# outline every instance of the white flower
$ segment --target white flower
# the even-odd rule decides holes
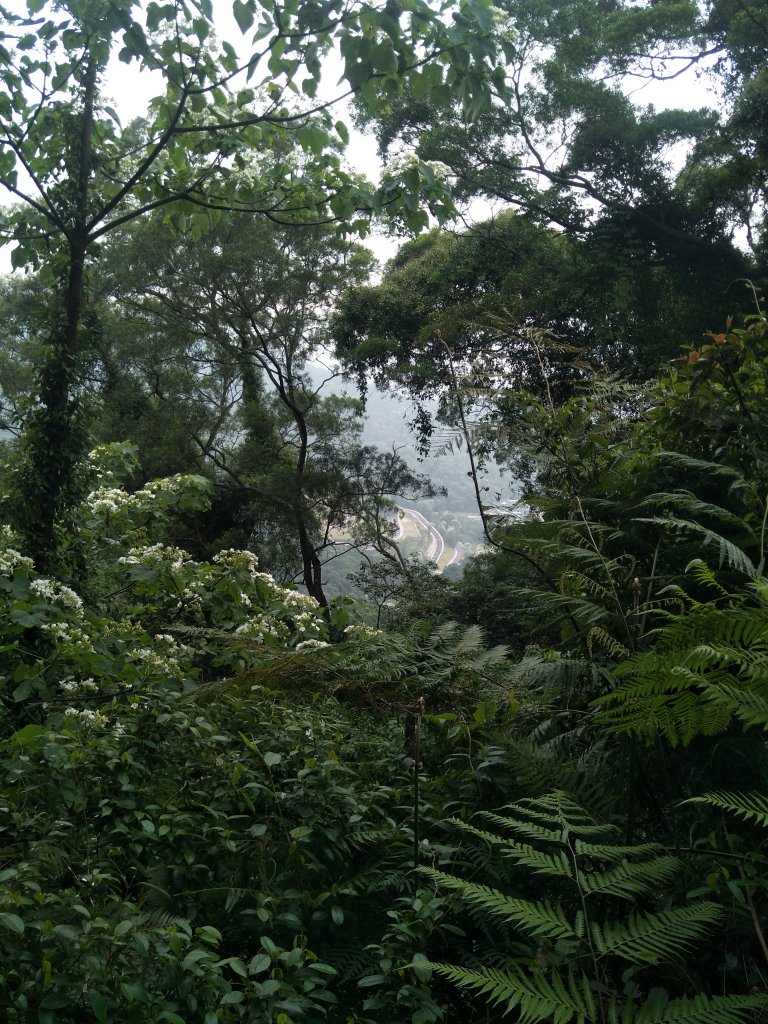
[[[164,566],[176,571],[182,569],[185,561],[189,560],[190,556],[186,551],[173,546],[157,543],[153,545],[140,546],[130,549],[128,554],[119,558],[118,563],[124,565],[142,565],[158,568]]]
[[[408,170],[419,165],[421,161],[415,152],[411,151],[404,150],[392,156],[386,165],[383,172],[383,177],[396,177]]]
[[[68,623],[55,622],[43,624],[40,631],[47,634],[56,642],[76,647],[80,651],[94,652],[90,636],[81,629]]]
[[[283,623],[271,621],[263,618],[255,618],[249,620],[236,628],[234,633],[257,642],[263,642],[269,638],[280,640],[286,639],[288,635],[288,629]]]
[[[148,672],[176,676],[181,675],[181,669],[178,660],[174,657],[165,657],[149,648],[137,648],[130,652],[130,656],[139,668]]]
[[[0,553],[0,574],[5,575],[12,576],[18,568],[23,568],[27,570],[33,570],[34,564],[32,559],[19,553],[18,551],[12,548],[8,548]]]
[[[248,569],[254,571],[258,568],[259,564],[258,557],[250,551],[237,549],[227,549],[221,551],[213,557],[213,562],[224,567],[236,569]]]
[[[90,728],[104,728],[108,723],[108,717],[101,712],[88,709],[77,709],[73,707],[67,707],[64,712],[64,718],[82,726]]]
[[[132,504],[132,497],[120,488],[102,486],[91,492],[87,497],[86,502],[93,513],[103,513],[112,514],[118,512],[121,508],[128,507]]]
[[[355,635],[365,637],[379,637],[382,635],[381,631],[364,624],[355,624],[347,626],[344,630],[345,635]]]
[[[302,641],[297,644],[295,648],[296,651],[305,650],[309,650],[326,648],[330,646],[330,644],[319,639],[310,638]]]
[[[277,595],[284,605],[289,609],[301,610],[315,612],[318,610],[319,606],[316,600],[310,596],[302,594],[297,591],[279,588]]]
[[[42,577],[29,582],[30,590],[36,595],[51,604],[55,604],[76,612],[82,612],[83,604],[79,596],[68,587],[50,579]]]
[[[441,180],[446,180],[451,175],[452,171],[450,167],[442,161],[433,160],[431,161],[426,161],[426,165],[431,169],[436,179]]]
[[[74,680],[64,681],[60,683],[60,688],[63,693],[67,695],[73,695],[89,693],[99,693],[99,686],[92,677],[82,680]]]

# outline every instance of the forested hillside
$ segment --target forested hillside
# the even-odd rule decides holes
[[[757,1024],[768,1021],[768,342],[766,234],[768,19],[762,0],[388,0],[383,6],[358,0],[170,0],[18,0],[0,7],[0,223],[14,269],[0,284],[0,1016],[16,1024]],[[105,88],[122,64],[127,89],[154,83],[145,115],[126,122]],[[350,128],[376,136],[384,169],[365,177],[349,161]],[[403,243],[382,269],[365,241],[384,229]],[[471,224],[467,205],[483,199],[497,212]]]

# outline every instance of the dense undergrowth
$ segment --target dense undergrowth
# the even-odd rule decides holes
[[[415,623],[398,634],[353,624],[348,605],[324,614],[314,601],[274,581],[248,552],[223,551],[210,562],[197,562],[173,543],[175,525],[204,506],[209,484],[199,477],[171,477],[130,493],[121,486],[132,452],[119,444],[91,453],[90,492],[69,542],[71,577],[66,583],[40,576],[7,529],[0,557],[2,674],[0,811],[0,1012],[8,1022],[201,1022],[462,1022],[681,1021],[704,1024],[768,1020],[768,952],[763,927],[768,889],[765,731],[768,726],[766,356],[766,320],[759,318],[713,339],[646,393],[578,390],[560,406],[518,393],[500,401],[499,436],[512,445],[529,438],[529,457],[538,469],[529,520],[497,529],[498,557],[514,568],[524,553],[525,574],[506,580],[519,619],[509,624],[510,642],[529,641],[522,658],[484,645],[479,628]]]

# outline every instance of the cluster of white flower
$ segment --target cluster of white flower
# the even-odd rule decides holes
[[[274,577],[270,573],[260,572],[252,572],[252,578],[256,580],[260,580],[268,586],[274,588],[275,584]]]
[[[325,648],[329,647],[331,645],[325,641],[315,638],[310,638],[299,642],[294,649],[297,651],[301,651]]]
[[[383,173],[385,177],[396,177],[409,170],[418,166],[421,162],[419,157],[414,151],[403,150],[391,157],[385,166]]]
[[[90,677],[82,680],[68,680],[60,683],[60,688],[63,693],[67,695],[73,695],[95,693],[99,693],[99,687],[94,678]]]
[[[4,549],[9,547],[13,547],[19,543],[19,535],[7,524],[0,524],[0,549]]]
[[[86,502],[92,513],[114,514],[123,509],[128,508],[133,504],[131,496],[121,489],[103,486],[93,491],[87,496]]]
[[[173,546],[157,543],[152,545],[138,546],[130,549],[128,553],[118,559],[118,563],[124,565],[142,565],[150,567],[160,567],[165,565],[172,570],[178,571],[183,568],[185,561],[190,560],[190,555],[181,549]]]
[[[64,712],[64,718],[83,726],[93,728],[104,728],[108,723],[108,717],[101,712],[88,709],[77,709],[73,707],[67,707]]]
[[[383,174],[384,178],[396,178],[413,169],[424,165],[431,170],[435,178],[439,180],[446,180],[452,173],[451,168],[443,162],[438,160],[428,161],[422,161],[414,151],[403,150],[392,157],[384,168]]]
[[[194,650],[191,646],[180,643],[174,637],[169,634],[157,634],[153,637],[155,642],[163,645],[166,656],[170,656],[176,658],[190,657],[194,654]]]
[[[180,608],[186,605],[198,605],[202,603],[202,596],[206,590],[205,584],[201,580],[193,579],[184,587],[181,593],[181,600],[176,607]]]
[[[70,588],[65,585],[44,577],[30,581],[29,587],[31,592],[49,603],[59,606],[78,613],[82,613],[83,605],[81,598]]]
[[[0,552],[0,574],[10,576],[14,575],[17,569],[22,568],[26,570],[33,570],[33,560],[30,558],[21,554],[16,550],[12,548],[8,548]]]
[[[366,637],[378,637],[382,636],[382,632],[376,628],[363,624],[353,624],[348,626],[344,629],[344,633],[349,636],[352,635]]]
[[[317,612],[319,606],[316,600],[310,596],[302,594],[296,591],[285,588],[277,588],[276,595],[289,610],[303,611],[308,612]]]
[[[126,619],[117,619],[113,620],[106,620],[101,628],[104,635],[116,637],[128,643],[144,636],[144,629],[140,624]]]
[[[492,30],[495,36],[504,41],[514,42],[517,37],[517,33],[514,27],[514,23],[509,13],[493,4],[489,9],[492,16]]]
[[[303,634],[307,638],[316,638],[319,634],[323,625],[323,621],[319,616],[308,611],[302,611],[292,616],[293,625],[296,631]]]
[[[153,496],[161,492],[172,492],[177,490],[180,483],[183,479],[182,475],[178,474],[172,477],[154,480],[147,483],[140,491],[136,492],[138,496]]]
[[[237,570],[249,570],[253,572],[258,569],[259,563],[258,557],[250,551],[235,549],[227,549],[221,551],[213,557],[213,562],[225,568],[229,568]]]
[[[253,618],[242,624],[235,629],[235,633],[248,639],[258,642],[263,642],[271,638],[280,641],[287,639],[289,632],[287,627],[283,623],[262,618]]]
[[[55,622],[41,625],[41,631],[49,636],[59,644],[75,647],[80,651],[94,652],[91,638],[84,630],[69,623]]]
[[[151,674],[161,674],[175,676],[179,676],[183,673],[176,657],[170,656],[164,656],[149,648],[143,648],[137,648],[130,652],[131,658],[141,671]]]

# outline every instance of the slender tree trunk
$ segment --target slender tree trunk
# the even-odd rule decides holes
[[[92,57],[85,68],[80,131],[72,158],[78,167],[72,177],[71,214],[58,300],[53,311],[47,356],[40,372],[38,390],[39,404],[29,415],[26,433],[26,458],[21,480],[22,505],[17,516],[18,524],[41,571],[51,571],[59,565],[60,545],[55,523],[77,500],[74,484],[77,466],[85,453],[86,437],[72,393],[77,373],[85,290],[85,262],[90,239],[87,230],[93,143],[94,107],[97,89],[98,64]]]
[[[322,563],[310,538],[303,509],[303,480],[309,445],[308,431],[305,418],[292,393],[289,397],[300,439],[299,455],[296,468],[294,503],[296,520],[302,558],[304,583],[310,596],[314,597],[323,610],[324,614],[328,614],[329,604],[322,585]]]

